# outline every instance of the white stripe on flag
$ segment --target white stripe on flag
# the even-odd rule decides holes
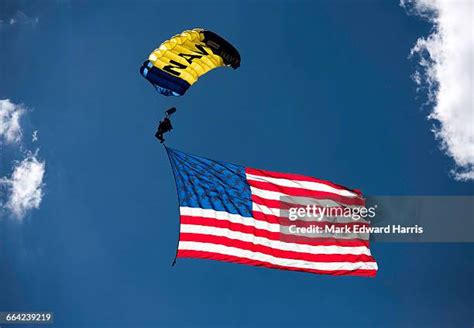
[[[272,232],[280,232],[280,225],[266,222],[265,221],[257,220],[252,217],[246,217],[236,214],[231,214],[227,212],[223,211],[218,211],[211,209],[207,209],[187,207],[180,207],[180,214],[186,216],[201,217],[206,218],[210,218],[227,221],[234,223],[240,224]]]
[[[334,187],[321,183],[314,182],[310,181],[292,180],[281,178],[276,178],[264,176],[255,175],[251,174],[246,174],[247,180],[251,180],[271,183],[280,186],[287,187],[304,189],[316,191],[327,192],[347,197],[356,198],[360,197],[355,193],[348,190],[334,188]]]

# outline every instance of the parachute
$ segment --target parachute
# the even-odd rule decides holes
[[[143,64],[140,69],[140,73],[156,88],[157,92],[166,96],[180,96],[184,95],[188,88],[196,82],[200,76],[217,67],[225,66],[229,66],[236,70],[240,65],[240,54],[231,44],[215,33],[207,30],[199,29],[194,29],[185,31],[164,42],[150,54],[148,59]]]

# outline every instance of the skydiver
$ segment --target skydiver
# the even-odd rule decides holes
[[[162,144],[165,140],[162,134],[169,132],[173,129],[170,119],[171,113],[172,115],[175,111],[176,113],[176,107],[172,107],[165,112],[165,118],[161,121],[160,122],[156,134],[155,132],[155,136]]]

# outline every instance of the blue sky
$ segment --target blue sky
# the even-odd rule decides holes
[[[0,310],[49,310],[55,312],[57,327],[166,327],[170,326],[329,327],[387,326],[439,327],[472,325],[473,244],[401,244],[375,243],[371,248],[380,268],[377,278],[333,277],[272,270],[203,260],[181,260],[171,268],[178,235],[178,208],[173,178],[166,154],[153,136],[163,110],[173,105],[178,106],[168,144],[174,148],[212,158],[264,169],[305,174],[326,179],[362,190],[366,195],[473,195],[473,184],[454,181],[449,174],[454,162],[440,151],[422,105],[425,100],[411,79],[416,63],[407,57],[416,39],[431,32],[431,24],[408,14],[394,1],[351,1],[251,2],[247,1],[207,2],[96,1],[88,3],[69,1],[48,2],[8,1],[0,4],[0,19],[6,21],[20,10],[34,21],[0,28],[0,99],[7,98],[30,107],[23,133],[39,130],[40,157],[46,162],[45,193],[40,209],[34,211],[21,222],[6,218],[0,220]],[[138,72],[141,63],[157,45],[174,34],[194,26],[216,31],[237,46],[243,59],[239,70],[221,69],[209,73],[180,98],[160,97]],[[10,155],[2,160],[1,175],[8,174]]]

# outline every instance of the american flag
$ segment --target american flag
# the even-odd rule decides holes
[[[319,226],[325,228],[350,227],[354,225],[369,225],[363,218],[357,222],[340,216],[323,216],[317,220],[303,216],[296,219],[288,217],[291,208],[303,208],[308,204],[318,204],[317,208],[352,209],[365,206],[365,201],[361,193],[327,181],[301,175],[266,171],[209,159],[166,148],[172,166],[179,198],[180,230],[177,258],[194,258],[207,259],[280,269],[334,275],[376,276],[377,264],[370,251],[368,234],[349,232],[343,233],[328,229],[311,236],[304,233],[295,233],[295,227]]]

